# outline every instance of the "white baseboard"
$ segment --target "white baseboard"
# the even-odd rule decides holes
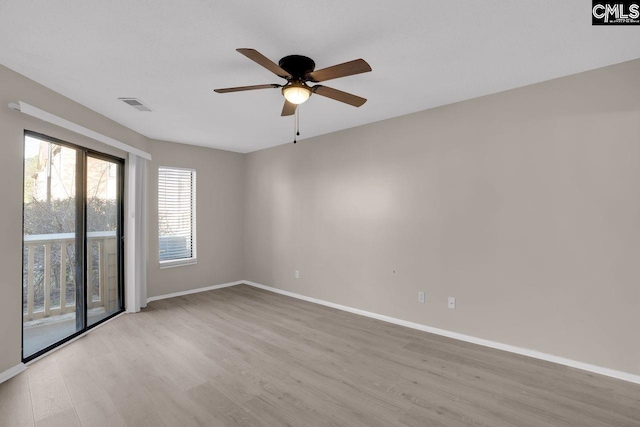
[[[640,384],[640,375],[628,373],[573,360],[558,356],[475,337],[424,325],[366,311],[302,295],[249,281],[243,281],[239,283],[244,283],[254,287],[321,305],[391,323],[463,341],[509,352],[555,363],[614,378],[638,384]]]
[[[23,363],[21,363],[0,373],[0,384],[6,381],[19,374],[27,369],[27,366]]]
[[[173,293],[156,296],[151,297],[147,298],[147,303],[154,301],[170,298],[192,294],[202,292],[233,286],[241,284],[246,283],[246,281],[237,281],[223,284],[215,285],[199,288],[184,291]]]

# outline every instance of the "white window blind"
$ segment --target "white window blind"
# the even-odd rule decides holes
[[[159,223],[159,260],[162,266],[173,266],[194,263],[196,258],[195,233],[196,191],[196,170],[187,169],[160,167],[158,175],[158,201]]]

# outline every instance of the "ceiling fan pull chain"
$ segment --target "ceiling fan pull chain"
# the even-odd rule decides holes
[[[294,114],[294,139],[293,143],[295,144],[297,143],[297,139],[296,135],[297,131],[296,124],[297,108],[296,111]]]
[[[300,126],[300,113],[301,105],[298,105],[298,107],[296,110],[296,117],[297,127],[297,131],[296,135],[299,136],[300,134],[300,130],[299,132]]]

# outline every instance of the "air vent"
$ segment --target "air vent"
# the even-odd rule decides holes
[[[149,112],[153,111],[152,110],[142,103],[139,99],[135,98],[120,98],[118,99],[133,107],[140,111]]]

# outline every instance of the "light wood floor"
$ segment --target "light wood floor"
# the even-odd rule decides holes
[[[640,425],[640,386],[533,359],[425,333],[304,302],[244,285],[151,303],[141,314],[123,316],[30,366],[28,370],[0,386],[0,425],[95,426],[330,426],[592,426]]]

